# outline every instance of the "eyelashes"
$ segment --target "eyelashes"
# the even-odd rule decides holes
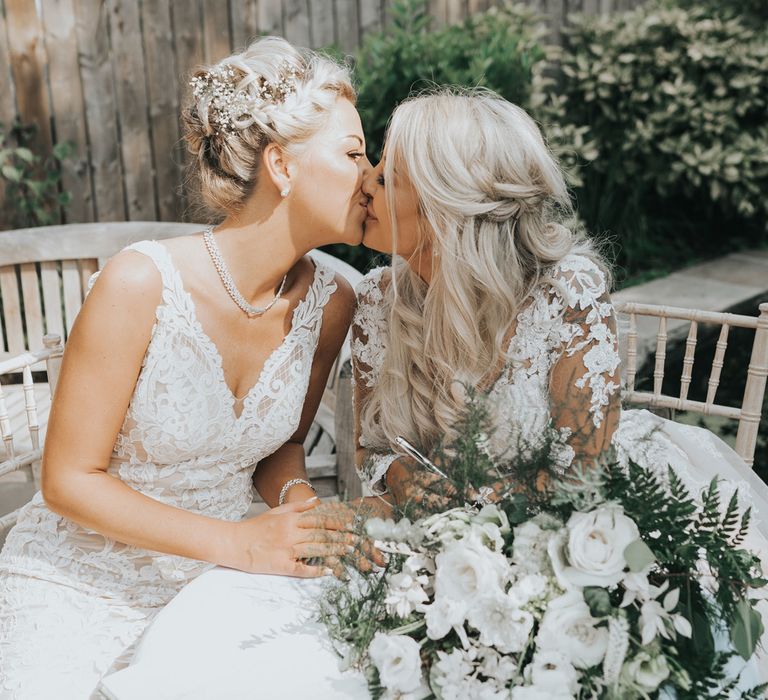
[[[365,153],[359,152],[355,152],[347,154],[355,160],[357,160],[363,157]]]
[[[383,175],[379,174],[377,177],[377,182],[380,186],[384,186],[385,185],[385,181]]]

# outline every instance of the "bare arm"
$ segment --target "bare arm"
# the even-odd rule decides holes
[[[114,444],[128,407],[150,338],[162,287],[160,277],[152,262],[140,253],[127,251],[116,256],[104,269],[84,304],[70,334],[51,411],[42,467],[42,494],[50,510],[117,541],[155,551],[177,555],[246,570],[316,576],[321,571],[296,563],[290,548],[299,546],[303,533],[296,525],[299,511],[310,506],[287,506],[273,517],[233,523],[203,516],[162,503],[137,491],[107,472]]]
[[[253,479],[254,486],[267,504],[273,506],[277,504],[280,490],[287,481],[294,478],[307,478],[303,443],[313,422],[327,383],[327,379],[346,336],[354,309],[354,293],[350,285],[341,275],[336,275],[337,289],[323,309],[322,327],[314,359],[308,388],[299,425],[291,439],[257,465]],[[286,502],[304,501],[315,494],[308,486],[300,484],[290,488],[286,495]]]

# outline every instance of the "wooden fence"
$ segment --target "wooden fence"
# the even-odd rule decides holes
[[[186,76],[196,64],[218,60],[260,34],[278,34],[299,45],[321,47],[334,44],[351,53],[368,33],[386,27],[388,0],[0,0],[0,124],[9,125],[15,120],[38,126],[35,147],[46,155],[55,142],[73,143],[76,155],[64,165],[62,187],[73,195],[71,204],[62,215],[62,222],[137,220],[177,221],[187,219],[183,180],[185,154],[180,141],[178,110],[187,90]],[[611,12],[639,4],[640,0],[527,0],[534,9],[548,14],[556,37],[569,12]],[[438,24],[461,20],[465,15],[486,9],[492,0],[432,0],[431,10]],[[1,220],[0,229],[9,227]]]

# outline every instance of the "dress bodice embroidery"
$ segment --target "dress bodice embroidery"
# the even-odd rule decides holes
[[[235,414],[235,399],[225,381],[220,354],[196,318],[194,304],[166,247],[155,241],[145,241],[128,246],[154,260],[162,279],[162,297],[143,363],[121,430],[117,437],[108,471],[134,489],[164,503],[215,518],[232,521],[242,519],[252,501],[251,480],[256,464],[287,441],[298,427],[322,323],[323,308],[336,288],[334,271],[316,262],[313,281],[294,311],[290,331],[267,360],[256,382],[244,399],[240,415]],[[112,540],[49,511],[39,491],[21,513],[17,525],[9,534],[0,559],[0,569],[22,572],[145,605],[163,605],[182,585],[212,565],[205,562],[153,552]]]
[[[585,392],[590,421],[598,428],[602,425],[610,398],[619,388],[619,358],[616,335],[608,321],[613,314],[605,275],[595,263],[584,256],[572,254],[559,261],[545,276],[518,313],[515,331],[510,341],[504,370],[488,392],[489,402],[495,413],[495,431],[490,440],[490,449],[497,455],[506,454],[510,445],[520,449],[535,445],[544,435],[551,418],[550,378],[555,365],[564,358],[575,360],[573,391],[583,401]],[[353,359],[357,379],[368,388],[375,386],[387,350],[388,312],[381,278],[386,268],[378,268],[367,274],[357,287],[358,305],[354,321]],[[375,493],[380,486],[380,481],[396,455],[363,430],[359,443],[371,453],[361,477]],[[567,441],[572,431],[562,426],[552,459],[563,470],[573,461],[574,451]]]

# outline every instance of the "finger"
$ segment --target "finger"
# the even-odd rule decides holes
[[[299,542],[315,542],[335,542],[353,546],[354,548],[358,545],[362,538],[351,532],[318,528],[316,529],[302,529],[303,534]]]
[[[274,514],[287,513],[302,513],[317,507],[320,503],[319,498],[316,496],[304,501],[292,502],[277,506],[269,511]]]
[[[324,510],[323,512],[305,514],[300,517],[298,523],[299,527],[313,529],[340,530],[345,530],[348,523],[353,519],[353,515],[347,510],[343,512],[336,511],[330,512]]]
[[[329,557],[322,562],[330,573],[340,580],[345,581],[349,580],[349,574],[345,565],[343,562],[342,558],[336,557]]]
[[[295,561],[288,575],[304,578],[316,578],[331,575],[334,573],[332,569],[325,565],[315,566],[317,565],[310,565],[300,561]]]
[[[317,557],[323,558],[348,556],[356,551],[354,547],[345,543],[333,542],[321,542],[317,543],[303,543],[292,546],[292,554],[297,559]]]
[[[365,556],[359,552],[355,552],[347,556],[346,561],[362,573],[370,573],[373,569],[373,563]]]

